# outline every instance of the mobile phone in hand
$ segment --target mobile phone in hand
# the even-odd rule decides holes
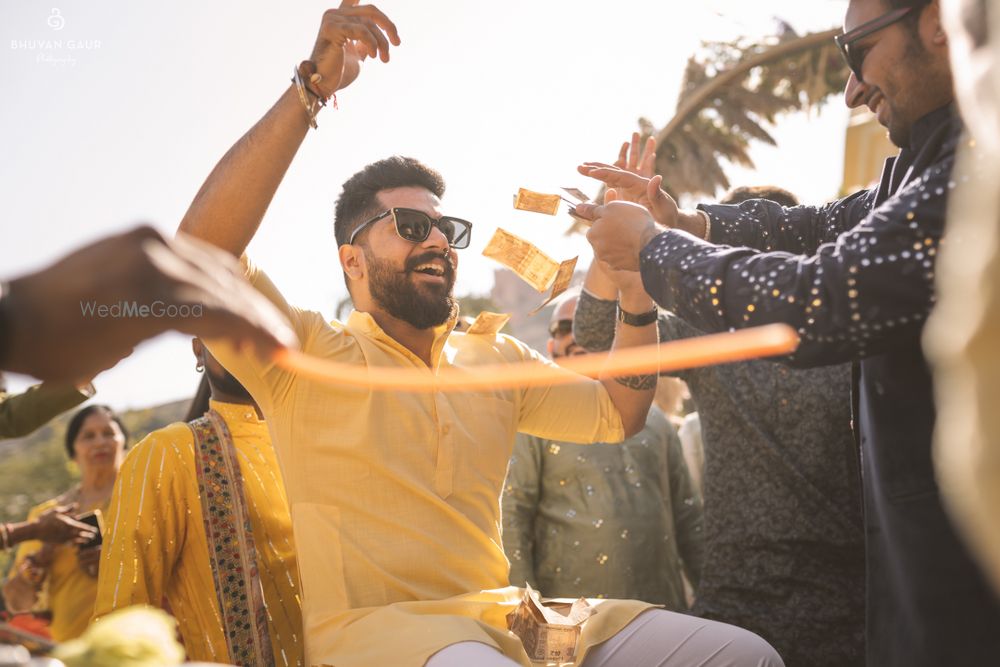
[[[96,535],[92,539],[85,543],[80,544],[78,548],[82,550],[96,547],[102,545],[102,536],[104,528],[103,516],[100,510],[95,510],[76,517],[76,520],[91,525],[97,529]]]

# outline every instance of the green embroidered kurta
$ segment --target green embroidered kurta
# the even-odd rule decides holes
[[[677,435],[662,413],[653,407],[642,432],[620,444],[575,445],[519,434],[502,498],[504,547],[511,564],[511,583],[522,587],[526,581],[547,597],[598,597],[636,599],[664,605],[669,609],[686,609],[681,568],[696,585],[702,563],[701,504],[694,490]]]

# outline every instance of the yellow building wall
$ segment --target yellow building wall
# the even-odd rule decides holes
[[[873,114],[863,107],[852,111],[846,134],[844,167],[841,191],[842,196],[871,186],[878,181],[886,158],[897,154],[899,149],[892,144],[888,137],[887,130],[879,124]]]

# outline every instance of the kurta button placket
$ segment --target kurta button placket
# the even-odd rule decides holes
[[[436,426],[437,448],[437,458],[434,481],[435,490],[441,498],[446,498],[451,495],[453,488],[454,466],[455,460],[454,441],[451,435],[451,429],[450,422],[452,415],[446,395],[437,391],[433,396]]]

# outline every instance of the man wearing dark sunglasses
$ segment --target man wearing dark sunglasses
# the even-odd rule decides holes
[[[577,344],[573,337],[573,325],[572,314],[570,317],[555,319],[550,323],[549,329],[550,337],[546,344],[549,357],[554,360],[564,357],[583,355],[587,352],[584,348]]]
[[[461,392],[418,392],[350,389],[313,380],[207,340],[212,354],[249,390],[266,416],[286,483],[302,584],[306,658],[308,664],[507,667],[530,664],[523,645],[507,628],[506,614],[514,610],[522,593],[509,585],[509,565],[501,548],[499,497],[516,432],[576,442],[617,442],[643,428],[656,383],[655,376],[593,380],[575,377],[573,383]],[[246,273],[253,284],[287,315],[307,354],[355,367],[362,378],[369,367],[386,367],[433,377],[442,371],[475,374],[485,365],[518,363],[565,374],[515,339],[494,332],[472,335],[451,332],[458,313],[453,295],[460,250],[468,246],[473,224],[444,214],[442,176],[415,160],[397,156],[370,164],[345,182],[335,207],[334,231],[339,259],[355,310],[345,322],[328,323],[322,315],[290,306],[264,274],[245,260]],[[292,84],[256,126],[227,153],[205,183],[181,224],[181,229],[238,256],[242,255],[324,100],[353,81],[366,55],[388,61],[390,44],[400,43],[394,25],[380,10],[345,0],[339,9],[326,11],[311,59],[296,69]],[[733,627],[658,610],[638,601],[606,601],[581,632],[581,667],[645,667],[695,664],[776,667],[782,664],[774,650],[756,635]],[[639,287],[623,289],[617,347],[656,343],[653,302]]]
[[[893,143],[901,148],[909,147],[913,125],[930,112],[950,104],[953,98],[950,69],[946,53],[947,43],[939,21],[927,18],[933,13],[936,17],[936,4],[925,0],[883,0],[885,4],[870,0],[866,2],[855,1],[850,4],[845,22],[845,32],[835,38],[852,72],[846,92],[846,101],[849,107],[867,106],[886,129]]]
[[[887,161],[878,185],[822,206],[785,207],[760,199],[733,206],[703,205],[685,212],[659,187],[661,177],[648,178],[593,162],[580,166],[581,172],[649,200],[649,210],[624,202],[578,207],[577,214],[595,221],[588,235],[598,257],[616,269],[641,270],[645,288],[660,305],[706,333],[782,321],[797,327],[803,342],[789,363],[807,367],[854,361],[854,417],[865,502],[867,586],[867,664],[873,667],[975,666],[994,663],[1000,655],[1000,604],[956,533],[941,503],[931,453],[935,408],[931,378],[921,345],[922,328],[934,303],[936,258],[943,231],[948,194],[962,175],[952,173],[963,129],[953,107],[952,77],[938,0],[850,0],[839,44],[852,69],[844,97],[849,107],[869,106],[901,151]]]

